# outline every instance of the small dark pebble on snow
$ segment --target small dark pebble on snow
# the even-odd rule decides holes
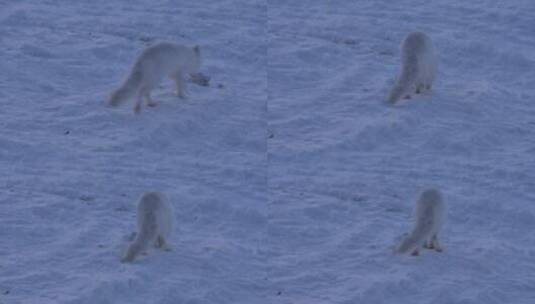
[[[94,201],[95,198],[93,196],[85,195],[81,195],[79,199],[83,201],[89,202],[90,201]]]

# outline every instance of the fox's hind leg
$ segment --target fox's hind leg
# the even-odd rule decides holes
[[[155,241],[155,247],[160,248],[164,247],[166,244],[165,238],[163,236],[159,235],[158,236]]]

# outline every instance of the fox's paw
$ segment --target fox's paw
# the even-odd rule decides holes
[[[150,101],[152,102],[147,102],[147,105],[150,107],[155,107],[159,105],[159,103],[155,101]]]
[[[424,242],[423,248],[430,249],[430,250],[435,249],[435,247],[433,243],[431,242],[426,242],[425,244]]]

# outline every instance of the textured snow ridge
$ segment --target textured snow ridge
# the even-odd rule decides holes
[[[187,1],[30,1],[0,0],[0,254],[0,304],[113,303],[256,304],[347,304],[351,303],[448,304],[533,304],[535,297],[535,22],[535,2],[528,0],[427,1],[211,0]],[[202,73],[210,78],[210,86],[187,85],[187,100],[175,97],[173,82],[166,79],[152,92],[157,107],[143,107],[139,115],[133,114],[133,100],[115,109],[104,105],[110,93],[122,83],[136,57],[146,47],[160,41],[202,46]],[[384,101],[400,68],[399,44],[412,31],[424,31],[432,40],[438,55],[438,75],[432,90],[390,106]],[[150,248],[132,263],[119,263],[136,229],[136,202],[145,191],[162,191],[173,205],[175,225],[167,251]],[[440,237],[443,253],[423,249],[418,257],[395,255],[391,252],[412,225],[414,204],[422,190],[433,187],[441,190],[449,210]]]

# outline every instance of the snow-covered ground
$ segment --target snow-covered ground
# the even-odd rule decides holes
[[[190,303],[254,303],[262,292],[266,264],[262,246],[266,233],[267,196],[266,181],[266,4],[247,1],[159,1],[0,1],[0,164],[2,171],[0,179],[0,303]],[[143,109],[140,115],[134,115],[132,102],[115,109],[104,107],[104,100],[124,78],[135,58],[146,45],[161,40],[200,45],[204,60],[203,72],[212,77],[210,87],[188,85],[189,97],[185,102],[174,96],[172,81],[166,81],[153,95],[161,106]],[[149,255],[131,264],[120,264],[119,259],[135,226],[135,202],[142,193],[154,189],[166,192],[175,207],[176,229],[171,241],[173,252],[150,251]]]
[[[530,304],[535,302],[535,49],[535,2],[530,0],[426,1],[284,1],[210,0],[188,1],[0,1],[0,228],[0,303],[172,303],[201,304],[278,303],[307,304],[361,303]],[[204,60],[203,72],[211,77],[211,87],[188,85],[188,100],[175,98],[171,81],[165,81],[152,97],[161,104],[134,115],[132,102],[114,110],[103,106],[108,94],[119,85],[139,51],[158,40],[200,45]],[[424,30],[433,40],[439,54],[439,76],[432,92],[389,107],[382,102],[399,68],[399,43],[409,31]],[[172,252],[153,251],[131,264],[118,263],[135,225],[135,202],[141,194],[151,189],[167,193],[175,208],[176,228],[171,239]],[[411,210],[420,191],[431,186],[441,188],[450,209],[442,237],[443,253],[425,251],[418,257],[393,256],[391,250],[401,235],[411,228]]]
[[[535,16],[535,1],[391,1],[270,1],[268,19],[269,46],[268,67],[268,127],[271,134],[268,144],[270,274],[279,303],[475,303],[535,303]],[[432,38],[439,53],[439,74],[433,93],[389,107],[382,103],[399,67],[399,44],[407,33],[416,30],[424,31]],[[400,235],[410,229],[412,209],[419,192],[430,185],[442,189],[449,206],[448,219],[443,232],[444,253],[424,251],[418,258],[392,256],[390,250]]]

